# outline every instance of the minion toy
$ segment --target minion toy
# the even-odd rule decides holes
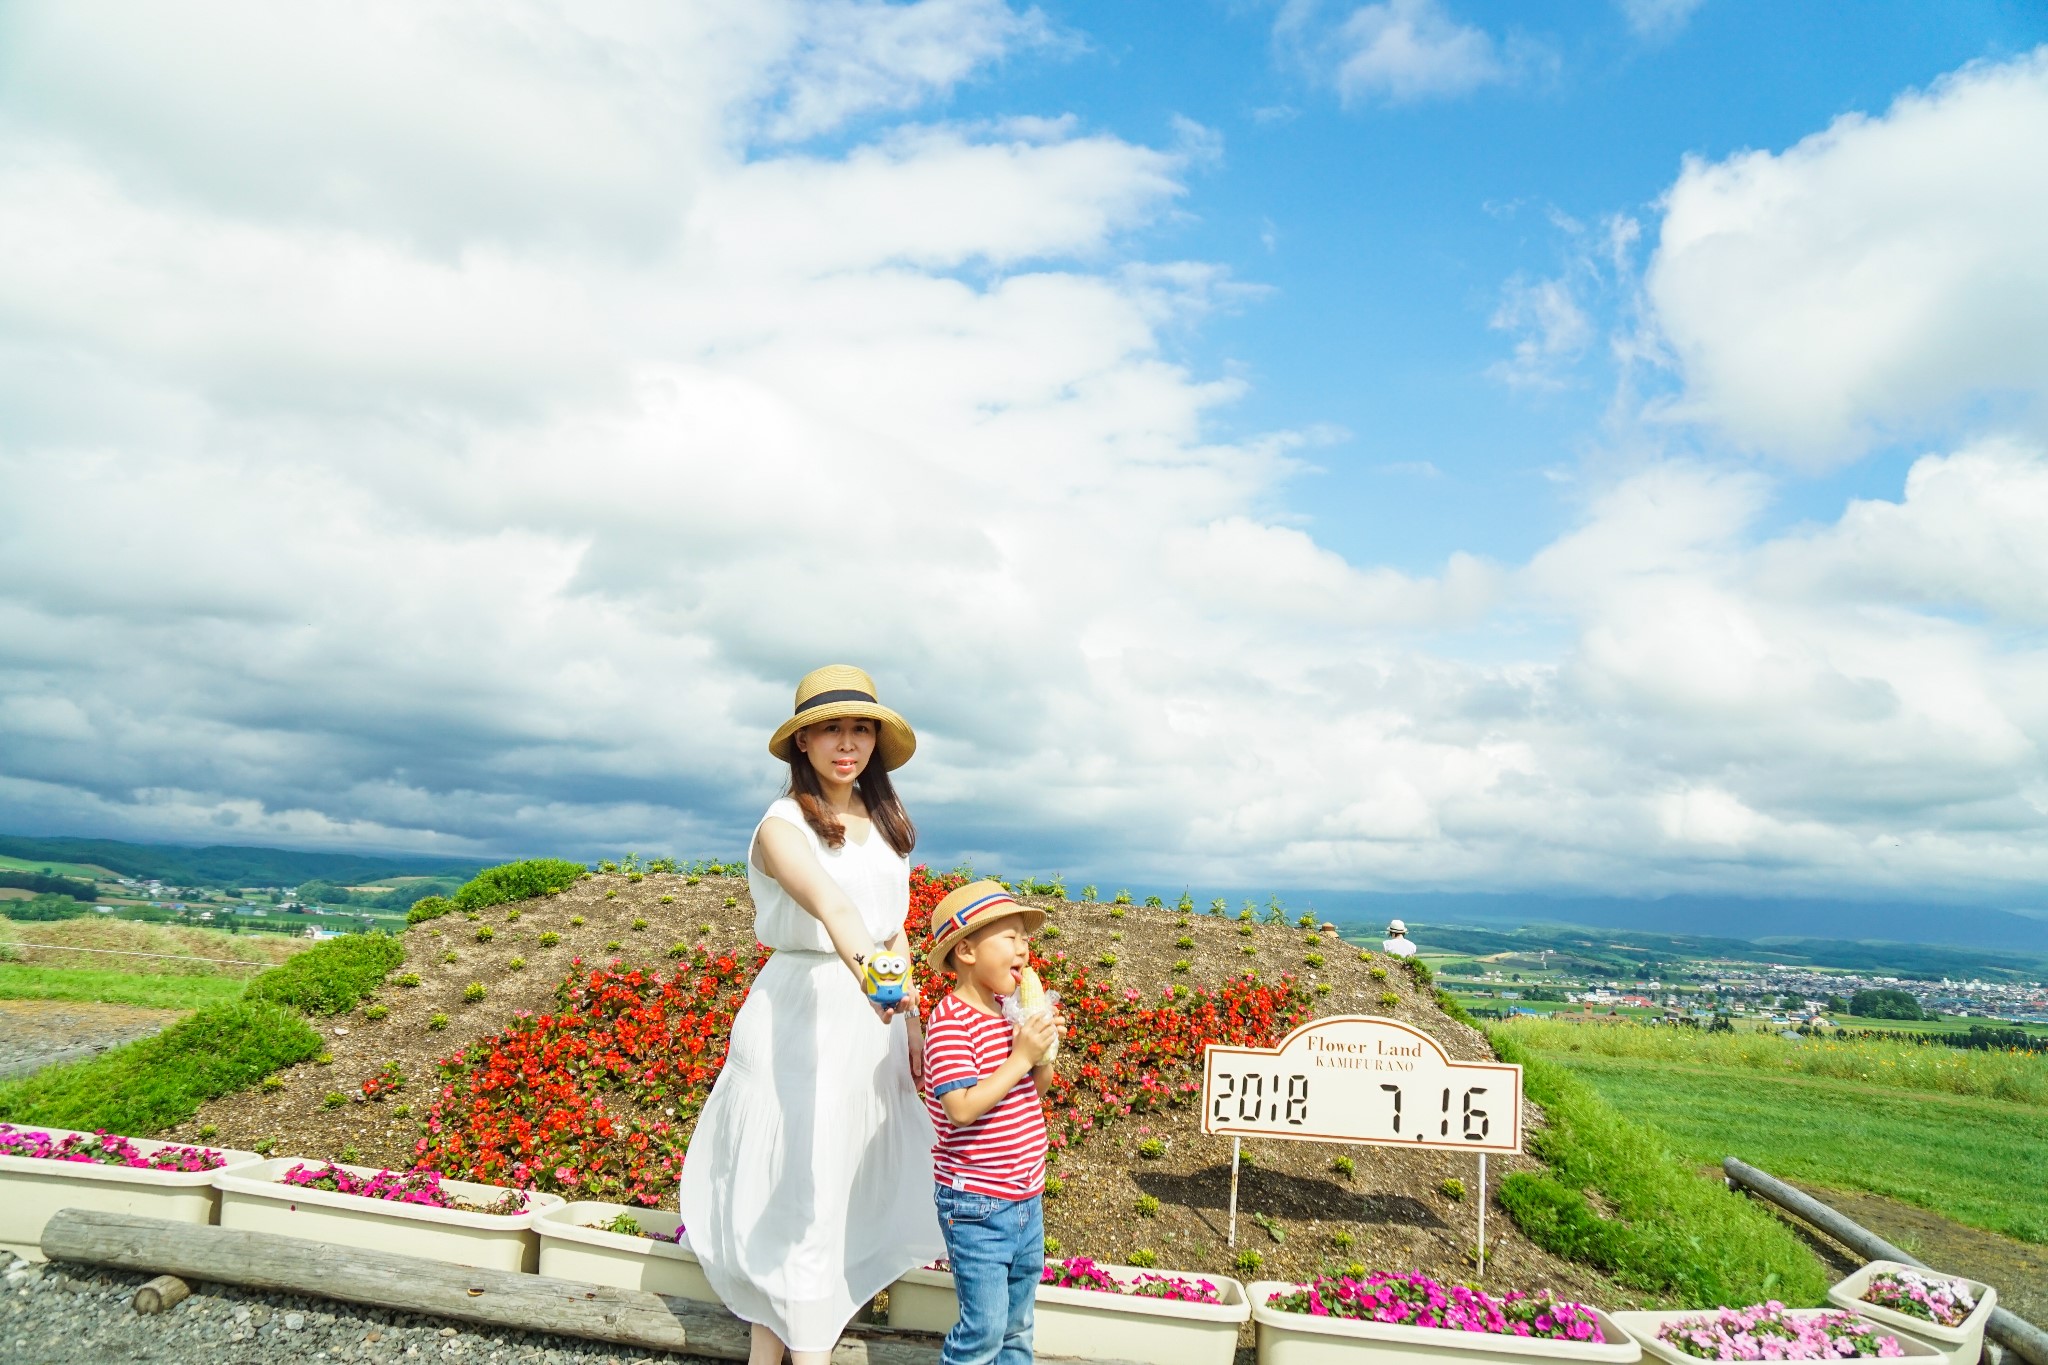
[[[863,985],[866,996],[877,1005],[886,1008],[900,1004],[904,998],[909,965],[907,959],[901,956],[886,953],[876,955],[866,962],[863,971]]]

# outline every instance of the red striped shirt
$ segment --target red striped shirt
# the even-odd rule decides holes
[[[964,1088],[995,1072],[1010,1055],[1014,1029],[1005,1019],[986,1014],[949,992],[934,1009],[925,1029],[924,1083],[927,1106],[939,1137],[932,1150],[935,1180],[954,1188],[1016,1201],[1038,1195],[1044,1188],[1047,1139],[1041,1099],[1028,1072],[994,1107],[969,1126],[956,1127],[946,1113],[939,1092]]]

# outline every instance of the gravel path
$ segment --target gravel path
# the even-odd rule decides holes
[[[90,1056],[111,1046],[154,1034],[185,1012],[90,1002],[27,1000],[0,1000],[0,1079],[25,1074],[54,1063]]]
[[[133,1292],[149,1275],[58,1264],[34,1265],[0,1251],[0,1362],[42,1365],[108,1365],[112,1362],[145,1361],[173,1365],[262,1365],[272,1361],[491,1362],[579,1365],[583,1362],[690,1362],[698,1359],[523,1332],[458,1328],[434,1319],[291,1295],[195,1283],[191,1296],[166,1313],[147,1317],[131,1309]]]

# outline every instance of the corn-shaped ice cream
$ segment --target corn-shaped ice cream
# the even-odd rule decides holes
[[[1034,968],[1027,965],[1021,971],[1018,989],[1015,995],[1016,1014],[1019,1021],[1041,1012],[1051,1010],[1057,1002],[1057,995],[1049,995]],[[1044,1060],[1049,1063],[1057,1058],[1058,1041],[1056,1037]]]

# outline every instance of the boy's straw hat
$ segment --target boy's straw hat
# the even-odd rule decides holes
[[[792,739],[798,730],[821,721],[849,717],[869,717],[878,722],[877,753],[885,770],[895,770],[913,757],[917,741],[913,730],[900,715],[879,703],[872,679],[863,670],[849,665],[826,665],[805,675],[796,689],[793,715],[776,729],[768,745],[771,754],[785,761],[793,761],[797,752]]]
[[[1007,917],[1016,916],[1024,919],[1026,933],[1035,932],[1045,921],[1045,911],[1017,903],[999,881],[984,879],[967,884],[950,892],[933,911],[926,960],[941,969],[947,968],[950,951],[972,930]]]

